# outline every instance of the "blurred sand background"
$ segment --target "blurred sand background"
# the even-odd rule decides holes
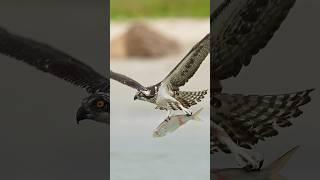
[[[110,147],[111,169],[111,179],[122,180],[138,180],[151,179],[158,180],[162,179],[173,180],[179,179],[192,180],[197,179],[202,180],[209,179],[210,158],[209,157],[209,93],[206,97],[200,104],[193,108],[193,112],[201,107],[204,107],[204,111],[200,115],[202,122],[189,122],[174,133],[159,139],[154,139],[152,136],[153,130],[157,127],[159,123],[165,119],[167,113],[164,111],[155,110],[155,105],[140,101],[133,101],[135,90],[120,84],[111,80],[111,142]],[[162,80],[179,62],[191,48],[209,32],[209,18],[205,19],[177,18],[173,19],[167,19],[145,20],[144,22],[151,28],[171,39],[176,41],[180,46],[180,50],[178,53],[156,58],[111,58],[111,62],[110,66],[113,71],[119,72],[135,79],[144,85],[152,85]],[[209,77],[209,55],[196,74],[181,90],[200,90],[209,89],[210,78]],[[133,21],[123,22],[111,22],[111,41],[126,31]]]

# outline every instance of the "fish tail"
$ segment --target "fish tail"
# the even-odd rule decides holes
[[[201,117],[200,119],[199,116],[200,112],[204,109],[202,108],[199,109],[199,110],[193,113],[192,118],[192,119],[197,121],[201,121]]]
[[[296,146],[282,156],[271,164],[270,164],[268,168],[271,172],[272,177],[270,178],[273,180],[286,180],[286,178],[279,175],[278,176],[279,171],[283,169],[288,162],[296,151],[298,150],[299,146]]]

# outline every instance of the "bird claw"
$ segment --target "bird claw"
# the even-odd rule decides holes
[[[258,168],[256,168],[250,164],[247,165],[242,168],[249,172],[252,171],[258,171],[262,168],[264,161],[265,160],[260,160],[262,161],[258,162],[259,164]]]
[[[245,170],[250,171],[256,171],[261,169],[263,165],[264,160],[262,156],[259,154],[255,152],[246,150],[247,149],[239,149],[239,150],[236,154],[236,159],[240,167],[243,167]]]
[[[187,117],[188,116],[192,116],[192,112],[190,110],[186,109],[184,110],[183,110]]]
[[[169,110],[167,114],[167,118],[169,118],[169,120],[172,112]]]

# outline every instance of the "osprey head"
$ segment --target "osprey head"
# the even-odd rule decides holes
[[[140,90],[135,94],[134,99],[134,100],[139,99],[137,100],[147,101],[154,96],[152,95],[151,94],[150,90]]]
[[[79,122],[86,119],[104,123],[108,123],[110,110],[109,107],[109,97],[106,93],[98,92],[94,94],[93,94],[88,97],[84,99],[83,99],[81,107],[78,109],[77,114],[77,122],[79,125]]]

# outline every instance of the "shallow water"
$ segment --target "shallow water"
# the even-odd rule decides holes
[[[132,100],[136,90],[124,86],[116,82],[111,81],[111,136],[110,153],[111,162],[110,177],[114,180],[143,180],[147,179],[158,180],[176,180],[178,179],[191,180],[197,179],[202,180],[206,180],[210,178],[209,136],[210,132],[209,127],[209,93],[201,103],[192,109],[193,113],[201,107],[205,108],[200,114],[201,121],[190,121],[178,129],[173,133],[161,138],[152,138],[153,130],[165,119],[167,112],[154,109],[155,105],[145,102]],[[111,66],[114,71],[120,72],[134,78],[143,84],[148,85],[160,81],[176,65],[179,60],[180,56],[161,60],[144,62],[140,61],[117,61],[112,63]],[[198,90],[209,89],[209,63],[208,58],[199,71],[182,90]]]
[[[179,129],[175,132],[164,137],[156,139],[152,137],[152,131],[157,126],[159,118],[163,119],[165,113],[161,115],[157,110],[153,110],[147,114],[135,112],[119,113],[111,118],[114,121],[122,121],[112,123],[111,128],[111,179],[123,180],[127,179],[134,180],[152,179],[159,180],[165,178],[169,180],[184,179],[188,180],[201,179],[209,179],[209,167],[210,163],[209,152],[209,130],[206,122],[200,122],[190,121],[184,126]],[[209,119],[208,110],[200,116],[204,119]],[[113,112],[117,111],[115,108]],[[134,118],[129,116],[136,116]]]

